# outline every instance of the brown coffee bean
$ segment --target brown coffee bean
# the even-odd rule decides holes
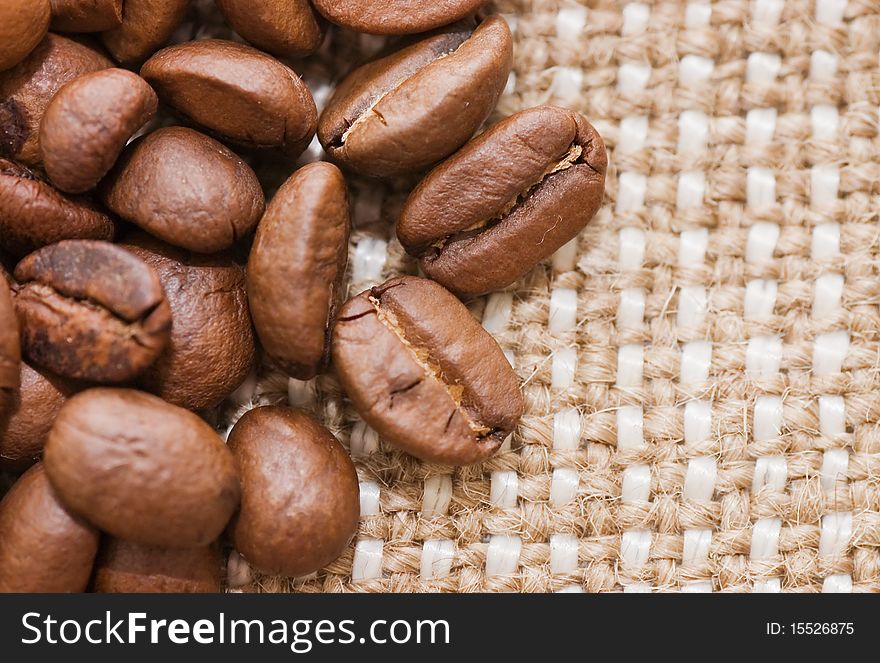
[[[37,46],[28,57],[11,69],[0,74],[0,157],[14,159],[31,166],[41,165],[41,154],[39,140],[40,122],[47,106],[56,93],[63,85],[84,74],[111,67],[112,62],[96,51],[75,41],[50,33]]]
[[[0,593],[17,592],[83,592],[87,587],[99,541],[99,534],[94,528],[69,511],[59,500],[47,477],[42,465],[36,465],[23,475],[13,486],[0,503]]]
[[[424,460],[453,465],[465,465],[482,461],[494,453],[514,428],[523,412],[523,401],[517,377],[495,340],[488,334],[459,300],[433,281],[404,275],[364,292],[349,300],[339,311],[331,342],[332,360],[340,382],[362,418],[380,434],[409,453]]]
[[[168,343],[171,325],[171,312],[158,277],[153,269],[124,249],[105,242],[83,241],[65,241],[45,247],[23,259],[15,269],[15,277],[21,285],[15,293],[15,305],[21,328],[23,351],[30,360],[62,376],[101,382],[121,382],[134,378],[160,355]]]
[[[48,433],[57,414],[66,399],[78,390],[79,386],[75,381],[63,379],[43,369],[33,368],[25,362],[21,362],[20,379],[20,388],[12,394],[10,407],[5,418],[0,415],[0,465],[14,470],[26,468],[38,459],[45,445]]]
[[[114,59],[123,64],[131,65],[141,63],[166,43],[183,20],[191,0],[125,0],[122,24],[118,28],[102,33],[103,43]]]
[[[324,567],[342,554],[356,531],[359,517],[359,486],[355,468],[347,452],[331,433],[303,411],[280,407],[268,406],[253,409],[244,414],[230,433],[228,444],[235,455],[241,479],[242,493],[241,507],[230,528],[234,547],[250,564],[267,573],[300,577]]]
[[[409,253],[420,258],[424,274],[461,296],[473,296],[506,287],[577,235],[593,217],[602,203],[607,163],[605,146],[597,131],[578,113],[557,107],[543,106],[522,111],[491,128],[433,170],[411,194],[401,214],[397,229],[398,238]]]
[[[211,132],[244,146],[266,148],[281,148],[293,156],[299,155],[308,145],[315,134],[317,113],[314,101],[308,88],[292,70],[273,58],[249,46],[222,40],[204,40],[168,47],[150,58],[141,69],[141,74],[157,91],[161,99],[183,115]]]
[[[193,130],[181,127],[171,127],[158,130],[131,144],[124,152],[102,188],[104,202],[110,210],[168,243],[200,253],[214,253],[230,248],[236,241],[252,232],[264,211],[265,199],[257,177],[246,163],[220,143]]]
[[[123,0],[50,0],[52,15],[51,28],[63,32],[74,32],[81,33],[106,31],[121,26],[123,18]]]
[[[512,37],[505,21],[499,16],[491,16],[473,31],[460,23],[355,70],[339,85],[319,120],[318,135],[320,142],[331,156],[354,170],[373,176],[399,175],[421,169],[449,155],[468,140],[492,111],[506,83],[512,64]]]
[[[222,561],[217,546],[211,546],[182,549],[165,548],[141,545],[107,536],[101,546],[95,565],[93,591],[100,593],[215,593],[220,591],[222,576]]]
[[[343,279],[347,262],[350,223],[346,187],[341,172],[331,164],[319,162],[302,167],[281,187],[271,202],[258,228],[248,262],[248,293],[254,324],[264,349],[290,376],[308,380],[325,367],[328,356],[329,325],[343,292]]]
[[[49,0],[4,0],[0,5],[0,72],[9,69],[24,60],[45,36],[49,27],[50,13]]]
[[[244,269],[228,254],[198,255],[167,245],[144,233],[138,233],[127,239],[123,246],[154,269],[158,275],[169,302],[173,320],[170,343],[164,352],[138,379],[140,385],[171,403],[192,410],[200,410],[216,406],[245,379],[255,361],[255,344],[247,300]]]
[[[314,10],[308,0],[216,0],[216,4],[234,30],[246,40],[258,48],[281,58],[300,58],[315,52],[324,40],[324,22]]]
[[[239,483],[232,454],[214,430],[196,415],[143,392],[125,389],[97,388],[82,392],[69,399],[61,409],[49,434],[44,455],[46,471],[62,500],[72,509],[109,534],[135,543],[176,548],[205,546],[217,539],[239,503]]]
[[[8,400],[11,396],[11,392],[19,388],[20,354],[20,340],[18,322],[13,305],[11,293],[5,276],[0,274],[0,422],[9,404]]]
[[[89,239],[110,240],[115,236],[116,226],[112,219],[86,198],[65,196],[48,183],[36,172],[22,165],[0,157],[0,248],[19,258],[41,247],[66,239]]]
[[[156,114],[158,99],[148,84],[137,75],[122,69],[107,69],[80,77],[62,87],[50,103],[42,119],[40,139],[45,169],[52,183],[60,189],[70,193],[81,193],[94,188],[114,164],[130,138]]]
[[[389,35],[419,33],[452,23],[475,11],[488,2],[486,0],[313,0],[316,8],[328,19],[337,24],[360,32]]]

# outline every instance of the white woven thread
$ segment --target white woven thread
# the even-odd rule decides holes
[[[849,346],[849,334],[844,330],[817,336],[814,342],[813,370],[819,375],[833,374],[840,371]],[[837,162],[812,165],[810,183],[810,206],[819,213],[831,209],[837,199],[840,185],[840,172]],[[843,273],[826,272],[819,275],[815,281],[812,308],[813,319],[821,320],[833,315],[840,307],[845,285]],[[851,533],[852,517],[851,512],[827,513],[821,521],[820,554],[844,553]],[[819,425],[821,434],[829,438],[839,440],[845,432],[846,404],[842,396],[828,395],[819,397]],[[837,489],[838,482],[845,481],[849,462],[849,453],[846,448],[832,447],[824,451],[820,475],[821,487],[830,494]],[[836,106],[820,104],[811,108],[811,123],[813,139],[817,141],[835,141],[839,128],[839,115]],[[835,222],[816,226],[813,235],[813,255],[814,259],[829,258],[839,253],[839,226]],[[840,25],[847,4],[846,0],[816,0],[816,22],[827,26]],[[837,69],[837,56],[831,53],[815,51],[811,56],[811,77],[818,81],[834,79]],[[847,574],[834,574],[823,581],[823,591],[832,592],[852,591],[852,580]]]

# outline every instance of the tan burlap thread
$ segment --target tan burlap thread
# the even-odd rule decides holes
[[[339,560],[311,578],[296,580],[249,575],[237,564],[236,584],[246,591],[466,592],[477,591],[880,591],[880,358],[878,254],[880,54],[880,2],[856,0],[628,4],[555,0],[499,0],[496,7],[515,24],[516,72],[494,118],[540,103],[560,103],[584,112],[606,138],[610,159],[606,204],[572,249],[537,269],[508,291],[470,304],[506,350],[523,380],[528,411],[506,450],[482,466],[452,469],[421,463],[373,439],[329,375],[309,384],[292,383],[266,368],[251,401],[223,412],[227,424],[255,403],[295,401],[316,412],[355,454],[365,509],[356,541]],[[416,270],[393,238],[392,224],[410,182],[383,184],[356,179],[351,294],[394,274]],[[304,70],[319,99],[327,91],[329,57],[346,63],[383,40],[340,33]],[[198,35],[219,33],[206,3]],[[264,165],[281,179],[290,169]]]

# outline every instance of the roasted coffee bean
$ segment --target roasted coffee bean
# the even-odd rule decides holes
[[[240,238],[253,232],[264,210],[265,199],[257,177],[246,163],[220,143],[191,129],[171,127],[158,130],[131,144],[124,152],[102,187],[104,202],[110,210],[168,243],[200,253],[212,253],[228,249]]]
[[[35,171],[22,165],[0,157],[0,248],[19,258],[41,247],[66,239],[89,239],[112,240],[117,226],[112,219],[86,198],[65,196],[48,183]]]
[[[123,15],[123,0],[50,0],[52,15],[51,28],[63,32],[75,32],[79,33],[100,32],[113,29],[122,25]]]
[[[331,164],[319,162],[300,168],[277,192],[259,225],[248,262],[248,296],[255,326],[264,349],[288,375],[301,379],[310,379],[326,365],[330,324],[343,290],[343,281],[347,260],[350,219],[345,182],[339,170]]]
[[[215,593],[220,591],[222,576],[222,561],[217,546],[211,546],[181,549],[165,548],[141,545],[107,536],[102,543],[95,565],[93,591],[101,593]]]
[[[309,0],[216,0],[216,4],[234,30],[247,41],[259,48],[278,57],[287,58],[303,57],[316,51],[320,46],[324,38],[324,23],[313,9]]]
[[[156,95],[147,83],[137,75],[122,69],[107,69],[80,77],[60,89],[47,108],[42,120],[40,138],[44,167],[52,183],[60,189],[69,193],[81,193],[94,188],[115,163],[129,139],[156,114],[158,102]]]
[[[449,155],[468,140],[492,111],[506,83],[512,64],[512,38],[506,23],[500,16],[491,16],[473,31],[463,24],[458,24],[357,69],[339,85],[321,116],[318,127],[319,140],[331,156],[356,171],[375,176],[399,175],[421,169]]]
[[[20,285],[15,294],[15,305],[21,328],[23,350],[28,359],[62,376],[100,382],[122,382],[134,378],[160,355],[168,343],[171,325],[170,309],[156,271],[123,248],[105,242],[83,241],[65,241],[45,247],[23,259],[16,268],[14,275]]]
[[[453,465],[465,465],[482,461],[494,453],[514,428],[524,411],[518,379],[500,348],[460,301],[438,284],[421,278],[403,275],[351,298],[339,311],[331,342],[332,360],[340,382],[362,418],[380,434],[409,453],[424,460]]]
[[[40,122],[48,104],[61,87],[79,76],[110,67],[113,63],[96,51],[75,41],[50,33],[37,46],[28,57],[11,69],[0,74],[0,157],[14,159],[31,166],[39,165],[41,160],[39,141]]]
[[[386,35],[409,34],[423,32],[452,23],[468,15],[487,3],[486,0],[313,0],[316,8],[329,20],[339,25],[361,32]]]
[[[63,502],[108,534],[136,543],[175,548],[205,547],[218,538],[238,505],[239,485],[233,456],[222,440],[207,423],[191,412],[166,403],[154,395],[128,389],[96,388],[75,395],[62,407],[49,434],[44,455],[46,471]]]
[[[317,113],[314,101],[308,88],[292,70],[273,58],[249,46],[222,40],[204,40],[167,47],[149,59],[141,69],[141,74],[157,91],[161,99],[183,115],[211,132],[236,143],[250,147],[279,148],[294,156],[299,155],[308,145],[315,134]]]
[[[34,463],[39,457],[45,445],[48,433],[57,414],[66,399],[78,390],[79,386],[77,382],[61,378],[43,369],[34,368],[21,361],[20,380],[20,388],[13,393],[10,399],[11,404],[5,418],[0,414],[0,466],[15,470],[24,469]]]
[[[281,407],[268,406],[253,409],[244,414],[231,431],[228,443],[236,458],[242,489],[241,507],[230,528],[234,547],[251,565],[267,573],[300,576],[316,571],[340,556],[356,532],[359,516],[359,485],[354,465],[345,449],[328,430],[303,411]]]
[[[579,113],[556,107],[544,106],[523,111],[494,126],[433,170],[411,194],[399,218],[397,234],[406,251],[420,258],[424,274],[461,296],[477,295],[508,286],[579,233],[593,217],[602,203],[607,163],[605,145],[597,132]]]
[[[50,13],[49,0],[4,0],[0,5],[0,72],[10,68],[23,60],[37,45],[45,36],[49,27]]]
[[[166,294],[173,320],[170,343],[158,360],[145,370],[138,379],[140,386],[171,403],[192,410],[200,410],[216,406],[245,379],[255,361],[255,343],[248,307],[244,269],[227,254],[203,255],[190,253],[163,243],[144,233],[138,233],[126,239],[124,246],[156,271]]]
[[[102,37],[105,47],[118,62],[130,65],[142,62],[165,44],[182,21],[190,4],[190,0],[125,0],[122,24],[117,28],[103,33]]]
[[[5,276],[0,273],[0,423],[1,425],[5,414],[12,405],[13,392],[19,388],[20,382],[20,340],[18,322],[14,309],[10,290]],[[0,436],[0,451],[3,447],[3,440]]]
[[[94,528],[72,513],[60,502],[41,465],[36,465],[23,475],[13,486],[0,503],[0,593],[17,592],[83,592],[87,587],[99,541],[99,534]]]

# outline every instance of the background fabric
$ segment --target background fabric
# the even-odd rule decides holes
[[[523,381],[527,414],[500,454],[480,466],[453,469],[425,464],[390,448],[359,420],[330,375],[307,383],[287,380],[266,366],[220,415],[226,427],[253,404],[289,402],[316,412],[352,451],[361,481],[362,517],[357,538],[343,557],[313,577],[295,580],[260,576],[232,557],[230,586],[245,591],[469,592],[628,591],[880,591],[880,283],[878,279],[880,3],[868,0],[829,0],[620,3],[558,0],[499,0],[496,5],[515,31],[515,70],[493,121],[525,107],[551,102],[582,111],[606,139],[610,164],[605,205],[581,236],[514,286],[469,304],[502,345]],[[393,223],[412,181],[384,183],[352,179],[354,210],[349,295],[415,267],[394,238]],[[334,30],[319,56],[291,65],[305,75],[320,106],[329,94],[333,76],[383,45],[384,39]],[[204,2],[185,37],[224,34],[211,3]],[[258,163],[262,176],[284,180],[289,164]]]

